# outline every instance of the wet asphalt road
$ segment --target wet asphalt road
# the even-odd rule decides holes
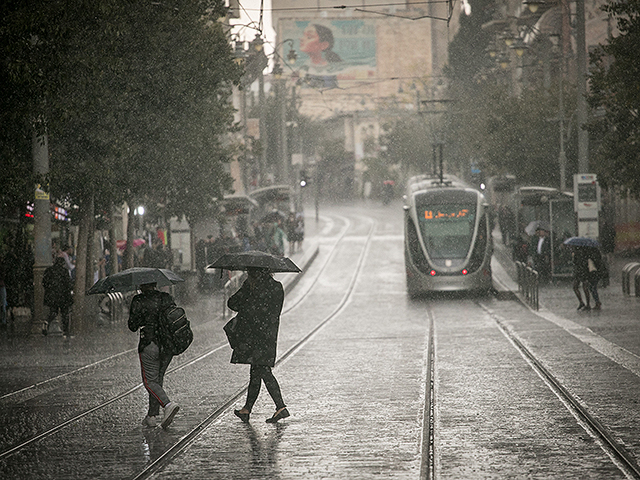
[[[183,451],[155,473],[154,478],[296,479],[301,478],[421,478],[429,472],[436,478],[624,478],[624,474],[519,351],[505,332],[513,333],[612,434],[637,461],[640,450],[640,361],[637,299],[622,298],[619,283],[602,292],[604,311],[578,315],[569,285],[548,286],[540,292],[543,309],[537,314],[516,300],[458,295],[410,301],[405,292],[402,240],[402,211],[399,204],[384,207],[374,203],[355,207],[322,207],[320,223],[308,217],[305,250],[293,258],[305,264],[317,247],[317,254],[286,299],[279,340],[281,361],[275,369],[292,416],[274,426],[263,422],[274,410],[266,391],[262,392],[248,425],[241,423],[231,411],[242,404],[249,368],[228,363],[230,352],[222,333],[221,298],[214,296],[187,306],[197,338],[186,354],[175,358],[166,382],[171,397],[183,407],[169,430],[143,428],[140,423],[146,409],[146,394],[140,387],[135,336],[122,325],[105,326],[90,338],[6,340],[1,344],[0,413],[0,477],[8,478],[133,478],[201,423],[219,411]],[[425,433],[430,423],[427,353],[430,323],[434,330],[432,448]],[[95,407],[135,388],[103,408]],[[72,372],[51,382],[45,380]]]

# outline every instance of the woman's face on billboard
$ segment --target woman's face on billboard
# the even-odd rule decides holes
[[[321,52],[328,48],[329,44],[325,41],[321,41],[317,32],[313,25],[308,25],[303,32],[302,38],[300,40],[300,50],[308,54],[317,53]]]

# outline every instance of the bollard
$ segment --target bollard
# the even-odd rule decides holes
[[[627,295],[631,295],[631,277],[635,275],[640,267],[640,263],[634,262],[625,265],[622,271],[622,286],[623,294]],[[637,297],[639,293],[637,284],[634,285],[635,290],[635,294]]]
[[[539,311],[539,275],[537,271],[526,265],[522,262],[516,261],[518,286],[518,289],[524,297],[526,302],[533,308]]]
[[[640,298],[640,268],[635,270],[634,281],[635,296]]]

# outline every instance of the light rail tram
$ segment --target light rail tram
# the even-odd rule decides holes
[[[490,206],[480,191],[467,185],[455,177],[447,175],[442,176],[420,175],[408,180],[404,209],[404,248],[407,288],[410,298],[431,292],[460,291],[488,292],[492,287],[491,259],[493,251],[491,232]]]

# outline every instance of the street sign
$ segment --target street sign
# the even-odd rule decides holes
[[[582,236],[595,239],[599,238],[599,225],[598,227],[600,204],[600,188],[595,174],[574,174],[574,209],[577,213],[578,229],[578,236]]]

